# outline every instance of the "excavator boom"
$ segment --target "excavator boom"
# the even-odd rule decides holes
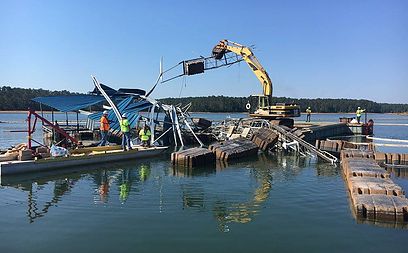
[[[256,110],[249,116],[267,119],[276,119],[278,118],[283,119],[287,117],[300,117],[300,109],[298,105],[294,104],[288,104],[284,103],[270,106],[268,101],[271,101],[273,88],[271,79],[266,71],[255,56],[250,48],[235,42],[227,40],[222,40],[212,50],[213,57],[217,60],[221,60],[225,54],[231,52],[242,57],[242,58],[248,65],[262,85],[264,95],[258,96],[258,105]],[[252,106],[247,104],[248,111]],[[291,121],[293,125],[293,120],[291,120]]]
[[[214,57],[218,60],[222,58],[226,52],[232,52],[236,54],[241,56],[251,69],[256,76],[260,82],[262,86],[264,95],[270,98],[272,97],[272,88],[273,88],[271,79],[266,71],[262,66],[251,50],[250,48],[234,42],[226,40],[221,40],[214,48],[212,52]]]

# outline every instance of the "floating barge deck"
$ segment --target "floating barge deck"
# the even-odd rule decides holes
[[[0,176],[46,171],[57,170],[62,168],[73,167],[77,168],[81,166],[100,163],[107,163],[117,161],[124,161],[132,159],[145,158],[156,156],[164,153],[167,147],[151,147],[147,148],[143,147],[137,147],[130,151],[116,150],[112,150],[93,152],[89,154],[78,155],[74,156],[45,159],[22,161],[16,161],[0,162]]]

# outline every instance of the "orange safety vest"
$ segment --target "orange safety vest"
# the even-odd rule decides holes
[[[109,122],[107,118],[108,117],[102,116],[100,120],[100,130],[105,131],[109,131],[110,127]]]

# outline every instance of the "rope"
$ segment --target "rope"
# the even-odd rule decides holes
[[[392,139],[388,138],[384,138],[374,137],[368,136],[365,138],[375,140],[385,141],[392,142],[399,142],[408,143],[408,140]]]
[[[182,93],[183,87],[183,85],[186,86],[187,80],[186,81],[186,76],[183,76],[182,83],[181,81],[181,86],[179,94],[179,98],[180,98]]]

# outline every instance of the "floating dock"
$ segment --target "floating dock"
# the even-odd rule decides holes
[[[214,144],[209,146],[209,150],[215,154],[216,159],[226,161],[230,161],[237,158],[246,157],[257,155],[258,151],[258,146],[251,141],[243,138],[237,138],[239,139],[230,140],[223,142]]]
[[[202,148],[192,148],[172,153],[171,158],[173,166],[182,166],[189,167],[212,164],[215,165],[217,160],[218,161],[226,162],[243,157],[254,156],[258,154],[258,146],[251,141],[243,138],[237,138],[239,139],[230,140],[223,142],[215,143],[210,145],[208,149]]]
[[[405,193],[401,187],[393,182],[390,178],[390,173],[380,166],[376,161],[374,152],[365,152],[356,150],[348,151],[344,150],[341,155],[343,171],[351,197],[352,206],[358,217],[378,221],[384,221],[403,222],[408,221],[408,199],[404,196]]]
[[[320,140],[336,136],[347,136],[354,135],[352,129],[345,123],[314,123],[313,125],[303,124],[295,124],[295,127],[302,129],[304,137],[302,139],[312,144],[315,144],[316,140]]]
[[[171,160],[173,165],[176,166],[176,165],[188,167],[199,166],[199,165],[210,164],[215,163],[215,154],[209,150],[208,149],[196,147],[197,148],[192,148],[183,150],[178,152],[175,152],[171,154]]]
[[[80,168],[83,166],[93,164],[107,163],[115,161],[124,161],[132,159],[152,157],[162,154],[168,147],[153,147],[147,148],[141,147],[128,151],[116,150],[112,150],[96,152],[76,156],[51,158],[35,160],[21,161],[16,161],[0,162],[0,176],[46,171],[57,170],[64,168],[72,167],[76,169]]]

